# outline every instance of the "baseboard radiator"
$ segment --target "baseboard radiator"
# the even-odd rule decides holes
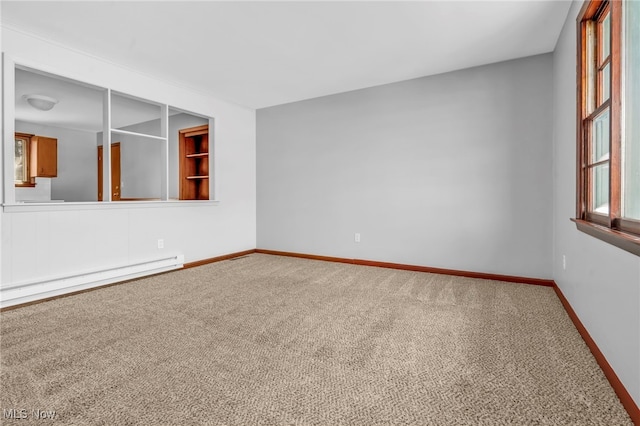
[[[182,268],[184,263],[184,255],[176,255],[132,264],[117,266],[101,269],[77,272],[71,275],[52,277],[3,286],[0,290],[0,308],[26,303],[38,300],[109,284],[172,270]]]

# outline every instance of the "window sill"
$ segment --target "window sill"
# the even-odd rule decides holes
[[[14,204],[3,204],[4,213],[36,212],[49,211],[67,211],[90,210],[122,209],[143,208],[157,208],[180,207],[205,206],[214,206],[219,205],[219,201],[215,200],[168,200],[164,201],[127,201],[105,202],[21,202]]]
[[[640,236],[635,235],[612,229],[580,219],[571,219],[571,221],[575,222],[578,230],[633,254],[640,256]]]
[[[15,187],[27,187],[32,188],[36,187],[36,184],[34,183],[22,183],[18,184],[15,184]]]

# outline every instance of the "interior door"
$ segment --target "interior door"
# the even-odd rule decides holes
[[[121,196],[120,183],[121,178],[120,151],[120,143],[118,142],[111,145],[111,179],[112,201],[120,201]],[[103,201],[103,147],[98,145],[98,201]]]

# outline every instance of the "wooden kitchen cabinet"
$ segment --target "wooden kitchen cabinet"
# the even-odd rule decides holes
[[[30,143],[30,177],[57,177],[57,139],[43,136],[32,136]]]

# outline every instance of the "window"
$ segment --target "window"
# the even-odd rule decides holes
[[[21,133],[16,133],[15,136],[14,161],[14,180],[15,186],[22,187],[31,187],[36,185],[32,181],[29,168],[30,160],[29,152],[31,137],[33,135]]]
[[[205,125],[213,130],[215,122],[212,118],[168,105],[17,64],[9,59],[4,63],[4,102],[12,106],[5,109],[5,121],[14,125],[5,128],[4,158],[5,174],[3,203],[8,206],[27,203],[30,208],[39,208],[38,204],[47,203],[46,208],[60,203],[108,203],[113,201],[142,202],[168,202],[181,201],[179,190],[182,183],[179,174],[180,161],[178,148],[181,129]],[[202,182],[196,200],[213,201],[215,196],[214,172],[209,180],[209,170],[215,171],[213,136],[208,143],[206,155],[199,153],[198,162],[200,169],[208,171],[206,176],[197,176]],[[33,94],[54,97],[57,101],[51,109],[38,108],[28,101],[28,96]],[[43,172],[43,162],[55,163],[55,173]],[[45,140],[54,142],[53,148],[45,150]],[[16,132],[12,144],[9,136]],[[9,181],[11,170],[15,179]],[[103,151],[103,146],[113,146]]]
[[[577,213],[576,222],[579,229],[633,253],[640,255],[640,1],[610,1],[592,0],[586,1],[578,18],[578,114]]]
[[[624,14],[624,57],[625,61],[624,74],[624,90],[623,94],[625,115],[627,119],[625,123],[625,132],[623,142],[623,151],[624,155],[622,172],[623,176],[623,211],[624,217],[640,221],[640,1],[630,1],[625,5]]]

